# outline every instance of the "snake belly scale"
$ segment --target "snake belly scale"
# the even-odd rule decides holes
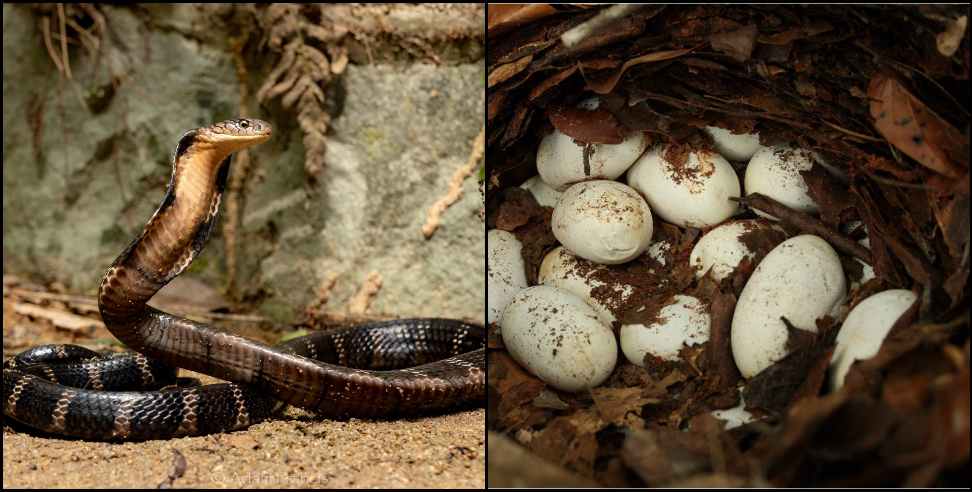
[[[4,362],[4,415],[49,433],[99,440],[135,440],[195,435],[238,429],[267,418],[285,402],[330,417],[387,417],[439,412],[485,401],[485,331],[483,326],[450,319],[408,319],[370,323],[333,332],[319,332],[272,347],[152,308],[146,304],[158,290],[184,271],[203,248],[215,224],[233,153],[271,138],[271,126],[262,120],[241,118],[185,132],[173,157],[172,175],[163,200],[138,237],[121,253],[104,275],[98,294],[100,314],[109,331],[137,354],[103,358],[71,346],[38,347]],[[142,391],[111,391],[120,380],[135,380],[147,386],[172,380],[171,367],[180,367],[219,378],[232,383]]]

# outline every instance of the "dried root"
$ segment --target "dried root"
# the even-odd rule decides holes
[[[474,141],[473,148],[464,166],[456,171],[450,181],[449,188],[446,194],[441,198],[429,209],[426,222],[422,228],[422,232],[428,240],[438,227],[441,216],[447,208],[459,199],[462,193],[462,184],[465,179],[475,171],[477,165],[482,158],[484,153],[485,141],[485,126]],[[485,214],[481,212],[481,217]]]
[[[39,15],[38,21],[45,47],[49,56],[61,75],[69,80],[73,79],[68,48],[69,44],[82,45],[92,58],[97,54],[102,44],[103,37],[106,31],[106,21],[104,16],[97,6],[89,4],[59,4],[39,4],[32,7]],[[58,46],[54,47],[57,40]]]

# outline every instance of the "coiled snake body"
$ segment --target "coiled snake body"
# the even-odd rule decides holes
[[[185,270],[202,249],[216,221],[232,153],[267,140],[271,134],[271,125],[256,119],[234,119],[187,132],[181,138],[174,157],[172,175],[163,201],[144,229],[105,273],[99,291],[99,307],[104,323],[115,337],[140,354],[74,364],[58,370],[37,362],[86,358],[92,354],[64,347],[38,347],[4,363],[4,415],[44,431],[90,439],[131,440],[204,434],[242,428],[269,416],[284,402],[332,417],[375,417],[435,412],[485,400],[484,327],[448,319],[400,320],[363,325],[337,332],[317,333],[272,347],[154,309],[145,303],[161,288]],[[145,384],[170,381],[174,375],[163,367],[182,367],[234,383],[144,392],[99,391],[120,379],[133,379]],[[87,388],[71,388],[46,379],[68,381],[64,373],[83,376],[78,384]]]

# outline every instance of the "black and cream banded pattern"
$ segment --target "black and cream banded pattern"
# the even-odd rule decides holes
[[[186,132],[177,144],[170,181],[162,202],[141,232],[106,271],[98,291],[99,309],[104,323],[114,336],[139,355],[92,359],[92,354],[76,347],[40,347],[4,364],[4,412],[7,417],[55,434],[107,440],[166,438],[232,430],[269,417],[282,401],[330,417],[382,417],[439,412],[485,401],[485,329],[481,326],[450,319],[412,319],[366,324],[334,332],[317,333],[273,347],[158,310],[146,304],[158,290],[184,271],[202,250],[214,228],[233,152],[269,140],[272,130],[268,123],[243,117]],[[170,369],[148,370],[158,365],[184,368],[234,383],[143,391],[122,390],[114,384],[125,378],[139,389],[149,383],[165,386],[174,376]]]
[[[176,388],[178,380],[174,369],[137,353],[104,355],[75,345],[45,345],[32,348],[6,361],[4,367],[4,415],[34,428],[53,434],[100,440],[138,440],[171,438],[237,430],[267,419],[285,405],[245,386],[231,383]],[[317,332],[274,346],[280,351],[346,367],[350,370],[402,370],[437,381],[436,373],[413,367],[443,359],[449,364],[474,370],[468,363],[454,356],[481,348],[484,334],[480,326],[447,319],[411,319],[370,323],[335,331]]]

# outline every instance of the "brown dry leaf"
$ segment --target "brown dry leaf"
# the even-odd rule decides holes
[[[596,409],[602,420],[619,425],[623,424],[629,411],[639,415],[643,406],[647,404],[658,403],[662,400],[655,398],[647,398],[643,396],[643,392],[640,387],[614,388],[599,387],[590,391]]]
[[[493,91],[488,95],[487,112],[487,122],[491,122],[503,108],[506,102],[507,96],[509,93],[505,91]]]
[[[759,43],[773,45],[787,45],[796,40],[802,39],[833,30],[832,25],[825,21],[812,21],[810,24],[791,29],[778,33],[770,35],[760,35],[758,38]]]
[[[951,377],[947,384],[941,385],[936,395],[938,415],[938,428],[944,433],[945,441],[944,457],[948,460],[948,465],[953,466],[968,462],[970,454],[970,371],[967,365],[960,373]],[[966,364],[969,358],[965,358]]]
[[[792,326],[786,319],[782,318],[788,330],[787,350],[791,352],[782,359],[768,367],[749,380],[744,390],[743,397],[748,408],[760,408],[774,412],[782,412],[791,403],[808,394],[816,394],[820,387],[832,353],[832,345],[826,331],[820,331],[818,322],[818,333],[809,332]]]
[[[625,130],[613,114],[602,108],[588,110],[561,105],[552,107],[548,111],[548,117],[555,128],[575,140],[585,144],[601,143],[610,144],[618,144],[622,142]]]
[[[497,351],[491,351],[488,355],[489,387],[495,391],[496,398],[490,398],[493,400],[500,399],[496,402],[495,421],[497,428],[512,430],[524,428],[547,419],[547,411],[532,404],[533,400],[544,390],[545,384],[525,371],[505,353]]]
[[[599,448],[595,434],[608,424],[591,411],[582,410],[570,415],[555,418],[531,441],[530,448],[539,456],[557,464],[561,465],[586,477],[591,477],[593,473],[594,462]]]
[[[679,49],[654,52],[631,59],[624,63],[621,68],[612,74],[605,78],[600,80],[589,80],[587,86],[592,91],[599,94],[607,94],[612,91],[626,70],[633,66],[641,64],[672,59],[682,56],[693,51],[696,48],[688,48],[684,49]]]
[[[724,32],[712,34],[709,40],[713,49],[727,54],[738,62],[744,62],[750,58],[755,44],[756,37],[758,30],[755,25],[751,24],[729,32]]]
[[[487,87],[491,88],[496,85],[509,79],[515,75],[521,72],[533,61],[533,55],[527,55],[512,62],[500,65],[493,69],[488,76]]]
[[[839,182],[823,169],[820,165],[815,163],[811,169],[800,172],[807,187],[810,195],[819,208],[821,219],[830,226],[838,226],[841,222],[841,216],[844,211],[854,208],[853,197],[849,193],[846,186]]]
[[[868,169],[877,171],[878,170],[888,172],[900,180],[907,182],[914,182],[919,180],[924,172],[921,168],[907,168],[887,158],[876,155],[870,154],[865,157],[865,165]]]
[[[596,482],[581,477],[538,457],[524,448],[508,437],[499,433],[489,432],[487,438],[488,446],[487,451],[489,458],[488,463],[487,486],[491,488],[536,487],[583,487],[592,488],[598,486]]]
[[[487,11],[487,32],[488,36],[494,36],[518,26],[526,24],[556,13],[556,9],[547,4],[536,4],[534,5],[490,5]]]
[[[730,344],[731,336],[731,322],[737,299],[732,293],[726,293],[718,292],[712,299],[710,310],[711,315],[709,347],[705,352],[706,358],[704,362],[705,371],[716,381],[720,387],[734,387],[736,383],[741,377],[734,361]]]
[[[880,74],[871,79],[868,90],[870,101],[870,112],[875,127],[892,145],[931,170],[950,177],[958,177],[968,170],[968,143],[961,133],[914,96],[897,80],[891,76]]]
[[[625,464],[640,477],[649,486],[666,486],[675,480],[683,480],[696,475],[711,472],[724,472],[729,468],[738,468],[739,454],[734,444],[722,439],[722,424],[709,414],[702,414],[692,418],[688,432],[666,427],[631,431],[623,445],[621,456]]]
[[[575,64],[568,68],[560,71],[542,81],[533,87],[530,92],[527,99],[528,101],[532,101],[539,97],[574,73],[578,69],[578,65]]]
[[[955,183],[954,195],[943,204],[939,200],[931,199],[930,203],[937,222],[942,232],[944,241],[948,247],[950,255],[956,258],[961,258],[964,252],[964,248],[970,237],[970,223],[969,188],[970,184],[969,175],[967,174]]]

